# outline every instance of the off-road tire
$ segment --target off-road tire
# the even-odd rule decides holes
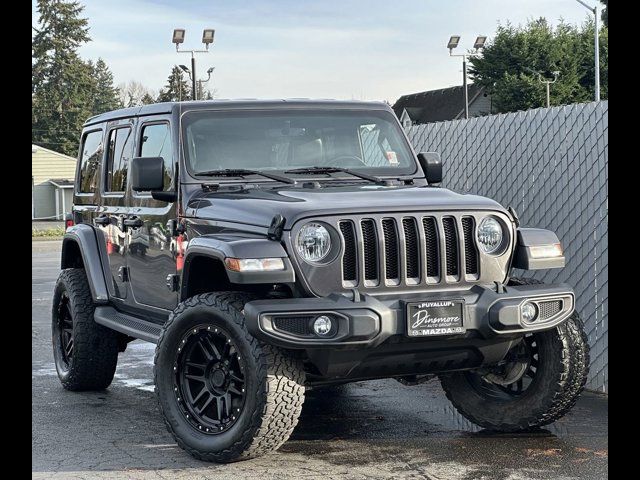
[[[576,310],[560,327],[570,338],[569,345],[570,349],[569,354],[570,362],[569,367],[569,375],[562,401],[558,404],[557,408],[553,413],[554,421],[562,417],[574,406],[580,395],[583,391],[587,381],[590,363],[590,348],[587,336],[584,329],[584,323]],[[529,285],[544,284],[544,282],[533,278],[525,277],[514,277],[510,279],[509,285]]]
[[[563,416],[574,406],[586,383],[589,365],[589,347],[580,316],[575,312],[568,319],[556,328],[535,334],[539,350],[539,365],[534,382],[521,396],[505,401],[494,399],[480,394],[474,385],[473,372],[458,372],[439,376],[446,395],[460,414],[475,424],[491,430],[512,432],[532,429],[552,423]],[[513,278],[509,285],[527,285],[544,283],[534,279],[522,278]]]
[[[209,293],[194,296],[179,304],[169,317],[156,348],[154,373],[156,393],[166,426],[180,447],[197,459],[207,461],[225,463],[257,457],[277,450],[289,437],[298,421],[304,400],[304,371],[300,360],[275,347],[262,343],[250,334],[246,327],[243,312],[244,304],[256,298],[241,292]],[[174,379],[173,367],[177,349],[182,335],[197,324],[204,323],[220,326],[231,334],[246,363],[245,371],[247,390],[244,407],[235,423],[228,430],[216,435],[206,435],[187,422],[179,407],[173,391]]]
[[[78,268],[72,268],[61,271],[54,289],[52,313],[52,339],[56,369],[60,380],[65,389],[74,391],[103,390],[111,384],[116,368],[119,348],[116,332],[96,323],[94,319],[94,305],[85,271]],[[63,354],[58,328],[59,310],[62,301],[67,303],[73,326],[73,353],[70,359],[66,360]]]

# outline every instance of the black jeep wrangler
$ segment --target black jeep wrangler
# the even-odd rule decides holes
[[[73,209],[62,245],[61,273],[54,292],[52,322],[55,362],[62,385],[69,390],[105,389],[112,381],[119,353],[135,338],[156,343],[154,383],[166,424],[180,446],[199,459],[224,462],[255,457],[277,449],[291,435],[302,409],[305,389],[389,376],[410,385],[438,376],[449,399],[462,415],[482,427],[502,431],[520,431],[545,425],[563,416],[574,404],[585,384],[589,360],[588,346],[571,287],[511,277],[512,268],[532,270],[564,267],[565,259],[557,235],[545,229],[519,228],[516,213],[484,197],[458,194],[440,187],[443,168],[437,153],[415,153],[392,110],[384,103],[298,100],[264,101],[255,100],[166,103],[113,111],[87,120],[82,133]]]

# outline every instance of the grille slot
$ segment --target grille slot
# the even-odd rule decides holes
[[[426,253],[426,258],[427,276],[432,277],[437,277],[439,274],[439,257],[438,253],[439,249],[436,220],[432,217],[427,217],[423,219],[423,224],[425,237]]]
[[[442,224],[444,232],[446,253],[446,271],[447,275],[457,277],[459,274],[459,267],[458,236],[455,221],[455,219],[451,217],[446,217],[442,219]]]
[[[563,304],[562,300],[554,300],[552,301],[543,301],[538,303],[539,311],[539,320],[545,320],[550,318],[559,313],[562,309]]]
[[[368,219],[361,222],[361,226],[363,234],[363,241],[365,276],[365,280],[374,281],[378,279],[378,247],[375,223],[373,220]]]
[[[469,275],[478,275],[478,255],[475,244],[474,233],[474,219],[471,217],[462,217],[462,223],[464,239],[465,263],[465,273]]]
[[[408,278],[420,278],[419,244],[416,220],[412,218],[406,218],[402,220],[406,247],[406,270]]]
[[[357,248],[353,222],[348,221],[344,221],[339,224],[344,240],[344,253],[342,261],[343,273],[343,279],[346,281],[357,281]]]
[[[277,317],[273,319],[273,323],[276,329],[300,336],[308,336],[312,334],[309,326],[311,321],[315,317],[311,316],[290,316],[284,317]]]
[[[391,219],[383,219],[382,222],[383,236],[384,234],[385,266],[386,274],[385,278],[390,280],[399,278],[399,252],[398,235],[395,224],[395,220]]]

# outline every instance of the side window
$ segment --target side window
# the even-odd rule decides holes
[[[165,123],[144,125],[141,132],[140,149],[139,157],[163,157],[165,169],[164,190],[166,191],[171,189],[173,170],[173,161],[172,154],[171,133],[169,124]]]
[[[103,153],[102,136],[102,131],[94,131],[86,134],[83,140],[80,159],[79,193],[91,193],[95,192],[98,184],[101,158]]]
[[[132,141],[131,128],[128,127],[124,128],[117,128],[110,131],[109,136],[106,163],[105,191],[110,192],[124,192],[126,187],[128,166],[132,153],[133,142]]]

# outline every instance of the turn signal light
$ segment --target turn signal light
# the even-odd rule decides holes
[[[241,259],[229,257],[225,259],[225,264],[228,270],[239,272],[252,272],[273,271],[284,270],[285,266],[282,258]]]

